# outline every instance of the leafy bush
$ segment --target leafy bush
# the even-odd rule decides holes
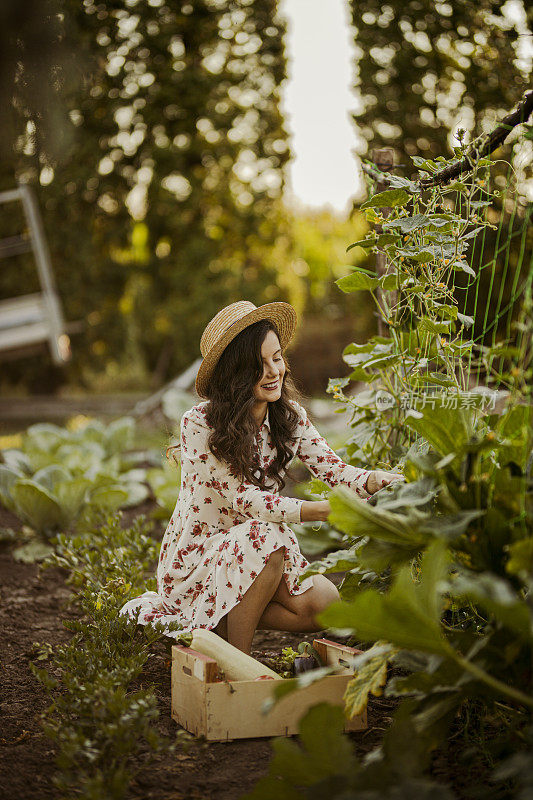
[[[394,483],[365,503],[342,485],[332,491],[330,523],[348,537],[348,546],[310,565],[304,576],[346,570],[339,600],[319,615],[319,623],[373,646],[352,660],[355,674],[345,693],[346,714],[352,716],[365,708],[371,693],[402,699],[382,743],[360,763],[341,739],[342,719],[333,709],[312,710],[301,722],[300,735],[304,749],[279,741],[269,774],[249,797],[266,798],[275,785],[278,796],[349,798],[453,797],[449,789],[424,778],[436,749],[443,748],[453,727],[457,750],[468,742],[470,757],[481,750],[486,772],[493,770],[482,796],[526,798],[533,771],[533,739],[530,723],[533,706],[533,536],[533,408],[531,401],[533,310],[530,282],[525,286],[515,346],[505,342],[476,349],[488,381],[493,379],[507,388],[504,410],[489,413],[483,406],[483,392],[460,404],[468,387],[474,344],[462,334],[475,321],[460,314],[453,293],[455,271],[473,273],[465,258],[468,243],[486,223],[477,215],[491,200],[476,170],[489,168],[484,159],[474,166],[474,176],[447,187],[464,201],[461,214],[443,207],[440,189],[431,189],[423,196],[418,183],[389,175],[390,189],[365,203],[370,220],[383,225],[383,232],[356,244],[371,250],[385,250],[393,273],[376,277],[359,270],[337,282],[345,292],[370,291],[387,320],[391,335],[346,347],[344,357],[354,371],[347,378],[330,381],[329,392],[354,409],[346,454],[360,464],[386,467],[398,461],[408,483]],[[349,398],[342,391],[352,380],[365,381],[370,388]],[[416,161],[426,174],[448,164]],[[389,664],[403,669],[387,681]],[[386,221],[378,210],[383,206],[393,207]]]
[[[158,717],[157,700],[153,689],[128,690],[131,682],[137,678],[150,657],[150,646],[167,634],[159,623],[143,626],[143,637],[138,637],[136,621],[118,615],[119,608],[146,585],[145,572],[153,567],[157,546],[148,534],[145,517],[139,517],[131,528],[121,529],[120,514],[106,516],[93,514],[94,527],[90,534],[72,537],[58,536],[57,553],[47,559],[42,566],[59,566],[69,570],[68,583],[78,589],[71,599],[82,615],[81,619],[62,623],[74,634],[69,642],[54,649],[48,644],[33,643],[39,660],[51,659],[49,671],[30,663],[31,670],[52,697],[52,703],[42,715],[43,730],[57,747],[55,786],[63,793],[93,800],[104,797],[118,800],[126,796],[131,779],[146,763],[138,757],[145,741],[152,755],[188,743],[189,735],[180,730],[174,743],[160,736],[153,726]]]
[[[139,505],[152,496],[157,500],[154,516],[165,519],[171,516],[179,489],[179,471],[155,450],[133,450],[138,435],[134,418],[123,417],[106,425],[95,418],[80,425],[62,427],[47,423],[31,425],[23,436],[20,447],[3,448],[0,469],[0,503],[18,516],[30,529],[29,541],[13,552],[16,558],[32,560],[52,551],[51,542],[58,531],[64,532],[72,528],[82,530],[91,519],[91,509],[98,508],[108,512]],[[39,538],[31,541],[31,531],[35,531]]]
[[[390,332],[390,336],[374,336],[364,343],[351,343],[343,350],[343,359],[353,371],[349,376],[330,380],[327,391],[353,409],[351,426],[354,430],[346,444],[347,455],[357,463],[386,466],[403,457],[412,439],[405,425],[405,412],[412,406],[411,399],[443,388],[458,396],[471,391],[470,377],[475,367],[484,371],[489,381],[524,394],[532,376],[531,365],[521,363],[519,350],[507,342],[486,346],[477,342],[472,335],[475,319],[459,311],[456,289],[467,292],[480,279],[474,268],[474,244],[485,235],[485,228],[496,228],[482,213],[493,202],[488,187],[491,163],[489,158],[482,158],[472,165],[472,175],[444,186],[437,186],[421,191],[419,182],[396,176],[386,176],[391,188],[372,197],[363,204],[369,221],[381,226],[381,233],[371,233],[349,247],[362,247],[366,252],[383,253],[387,260],[387,273],[380,276],[361,268],[335,282],[347,294],[369,292]],[[453,163],[441,157],[434,161],[413,157],[422,179]],[[343,391],[353,381],[368,383],[368,388],[351,398]],[[488,387],[473,387],[481,402]],[[467,277],[467,286],[457,285],[457,276]],[[456,156],[462,157],[467,148],[455,147]],[[514,359],[514,369],[506,369],[509,359]],[[527,349],[527,336],[523,336],[523,344]],[[382,207],[390,207],[387,217]]]

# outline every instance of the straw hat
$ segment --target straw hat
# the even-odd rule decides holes
[[[273,302],[257,307],[249,301],[238,301],[224,308],[208,323],[201,337],[200,348],[203,359],[198,370],[195,384],[198,395],[206,398],[206,391],[213,371],[222,353],[226,347],[243,329],[259,320],[268,319],[275,322],[279,331],[281,348],[284,349],[293,337],[297,322],[296,312],[290,304],[283,302]]]

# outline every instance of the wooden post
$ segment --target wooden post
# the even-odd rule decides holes
[[[394,151],[390,148],[372,149],[372,160],[377,168],[383,173],[392,169],[394,165]],[[382,251],[378,251],[376,255],[376,271],[379,278],[388,272],[386,254]],[[386,336],[387,330],[387,325],[382,316],[378,313],[378,334],[381,336]],[[375,184],[375,189],[376,193],[384,191],[388,188],[388,184],[378,180]],[[380,209],[381,215],[386,218],[391,212],[391,207],[385,207]],[[378,235],[384,231],[381,225],[375,225],[375,231]],[[378,287],[377,292],[378,301],[382,301],[382,290]],[[392,304],[396,302],[396,293],[389,295]]]

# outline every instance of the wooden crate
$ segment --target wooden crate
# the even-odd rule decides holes
[[[280,699],[266,715],[262,713],[262,703],[271,697],[275,681],[220,681],[216,661],[194,650],[178,645],[172,647],[172,717],[181,727],[198,736],[203,735],[208,741],[225,741],[242,738],[276,736],[289,736],[297,733],[299,720],[310,707],[320,702],[329,702],[333,704],[344,706],[343,695],[347,685],[353,674],[343,663],[346,658],[362,651],[324,639],[316,639],[313,643],[324,662],[329,665],[338,665],[344,674],[328,675],[307,687],[295,691]],[[345,721],[344,731],[358,731],[367,729],[366,711],[360,715]]]

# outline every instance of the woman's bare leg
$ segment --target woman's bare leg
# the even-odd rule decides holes
[[[267,605],[259,621],[257,628],[259,630],[276,630],[292,632],[313,632],[323,629],[318,624],[312,615],[298,614],[290,611],[276,601],[271,600]]]
[[[217,626],[212,630],[217,634],[223,638],[227,641],[228,639],[227,615],[221,618]]]
[[[244,652],[250,654],[253,637],[262,613],[279,586],[283,573],[285,548],[283,547],[272,553],[262,570],[244,595],[241,601],[227,613],[227,622],[228,642]]]
[[[271,600],[265,608],[257,626],[257,630],[278,630],[294,632],[308,632],[317,631],[322,629],[313,616],[302,613],[296,613],[289,610],[277,601]],[[228,637],[227,614],[219,622],[213,631],[227,641]]]
[[[258,623],[258,629],[269,630],[304,631],[308,632],[322,630],[322,626],[316,621],[316,616],[332,602],[339,599],[339,593],[332,581],[322,575],[314,575],[313,580],[313,587],[300,595],[290,595],[283,575],[277,589],[271,600],[266,607]]]

